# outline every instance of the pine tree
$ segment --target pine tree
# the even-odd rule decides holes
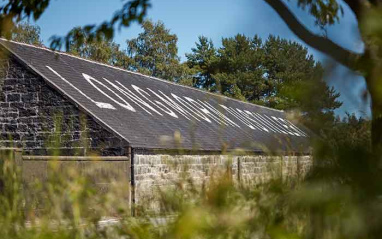
[[[209,38],[203,36],[199,36],[198,41],[200,42],[196,42],[196,47],[191,49],[192,53],[186,54],[187,62],[188,67],[192,69],[197,72],[193,78],[193,86],[199,88],[203,88],[209,91],[217,91],[216,84],[216,80],[211,76],[215,72],[217,60],[217,51],[214,46],[212,40],[208,39]]]
[[[219,87],[219,91],[224,94],[238,99],[250,101],[256,101],[260,100],[267,86],[263,76],[264,70],[262,66],[263,52],[261,39],[257,36],[250,38],[239,34],[232,38],[222,38],[222,46],[218,51],[218,73],[212,75],[217,80]]]
[[[270,85],[268,95],[264,98],[264,102],[267,106],[284,110],[297,109],[305,115],[305,121],[313,130],[319,130],[319,125],[323,126],[326,121],[329,125],[334,121],[334,110],[340,107],[343,104],[337,100],[340,95],[333,87],[329,87],[324,80],[324,70],[321,64],[315,61],[312,55],[309,55],[307,48],[297,43],[276,37],[270,36],[264,44],[264,66],[267,78]]]
[[[194,86],[221,93],[227,96],[279,109],[288,110],[297,109],[303,114],[306,121],[313,129],[318,129],[323,122],[330,124],[334,121],[334,110],[340,107],[342,103],[337,100],[340,94],[326,84],[323,78],[324,70],[320,63],[315,61],[312,55],[308,55],[308,50],[298,43],[270,36],[264,43],[259,36],[249,37],[239,34],[234,37],[222,39],[222,47],[215,49],[213,43],[205,37],[200,37],[195,48],[192,48],[192,53],[186,55],[188,66],[194,70]]]

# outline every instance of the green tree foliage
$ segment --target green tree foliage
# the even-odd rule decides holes
[[[218,51],[218,71],[214,76],[216,79],[220,89],[219,90],[224,94],[235,98],[254,102],[260,100],[264,95],[264,91],[266,87],[266,83],[263,77],[264,73],[263,63],[264,55],[262,47],[262,42],[260,38],[256,36],[253,38],[248,37],[239,34],[232,38],[222,38],[222,46]]]
[[[346,214],[352,219],[354,225],[349,227],[353,230],[353,238],[380,238],[382,233],[382,212],[381,208],[382,182],[382,84],[381,72],[382,47],[381,1],[367,0],[346,0],[342,1],[334,0],[327,1],[319,0],[298,0],[299,5],[305,9],[319,22],[325,27],[340,22],[342,14],[350,14],[355,17],[363,43],[363,52],[353,52],[336,43],[326,36],[316,34],[305,26],[283,0],[265,0],[279,15],[293,32],[304,42],[319,51],[324,53],[355,72],[364,76],[370,102],[371,116],[371,121],[364,124],[357,121],[352,117],[341,123],[328,132],[326,137],[319,141],[315,149],[316,164],[313,171],[314,177],[308,179],[307,186],[315,184],[319,190],[314,193],[315,198],[328,198],[305,205],[310,213],[311,222],[307,225],[314,231],[310,238],[341,238],[340,236],[330,237],[329,234],[334,231],[338,233],[347,229],[342,227],[340,222],[329,225],[332,215],[329,211],[322,210],[325,205],[341,204],[343,208],[354,212]],[[329,198],[341,190],[348,195],[347,199],[341,198]],[[349,24],[347,21],[340,24]]]
[[[100,41],[93,41],[89,40],[89,35],[80,28],[77,28],[72,30],[79,37],[75,37],[71,42],[67,51],[73,54],[88,59],[120,67],[127,68],[131,62],[130,58],[126,54],[126,52],[121,50],[119,45],[114,42],[103,37]]]
[[[193,68],[196,73],[193,78],[193,85],[198,88],[203,88],[210,91],[217,91],[216,84],[216,80],[212,76],[216,69],[217,52],[212,41],[206,37],[202,36],[199,36],[199,42],[196,42],[196,47],[191,49],[192,53],[186,55],[187,60],[187,64],[192,70]]]
[[[313,56],[308,54],[307,48],[295,42],[270,36],[264,44],[264,51],[265,57],[264,64],[268,87],[267,98],[263,100],[270,107],[286,110],[291,109],[297,109],[304,114],[304,121],[312,129],[316,131],[325,126],[329,128],[334,120],[334,110],[340,107],[342,103],[338,101],[339,94],[333,87],[329,87],[324,80],[324,70],[321,64],[313,59]]]
[[[15,26],[12,31],[9,39],[19,42],[35,45],[40,46],[42,45],[42,41],[40,37],[40,28],[39,26],[31,25],[28,23],[23,22],[25,23],[20,23]]]
[[[298,6],[305,10],[306,9],[308,10],[311,15],[315,17],[315,24],[321,28],[323,29],[327,25],[331,25],[339,21],[340,17],[339,18],[339,13],[343,14],[343,7],[335,0],[329,0],[325,1],[319,0],[299,0],[298,2]]]
[[[169,31],[162,22],[153,23],[152,21],[145,21],[142,25],[143,31],[138,37],[127,41],[127,50],[121,50],[120,45],[102,36],[98,41],[90,40],[91,36],[81,28],[76,28],[72,30],[74,36],[69,45],[67,51],[74,55],[123,68],[175,82],[185,85],[192,86],[192,77],[194,70],[189,68],[186,63],[181,63],[177,53],[177,36]]]
[[[222,39],[222,45],[219,49],[215,48],[212,42],[205,37],[199,37],[196,47],[192,49],[192,53],[186,55],[188,65],[197,72],[194,76],[194,86],[223,94],[235,98],[284,110],[298,109],[304,114],[306,122],[314,129],[320,128],[318,124],[325,122],[332,123],[334,119],[334,110],[340,107],[342,103],[338,101],[339,94],[333,88],[329,87],[323,79],[324,70],[320,63],[315,61],[312,55],[309,55],[307,49],[298,43],[281,39],[277,37],[271,36],[264,42],[257,36],[249,37],[239,34],[234,37]]]
[[[288,184],[282,176],[270,183],[248,188],[235,185],[228,170],[226,177],[211,181],[198,191],[190,179],[176,184],[176,188],[169,192],[161,191],[163,198],[160,202],[164,212],[160,217],[171,215],[170,223],[160,226],[154,222],[151,214],[142,212],[145,218],[128,219],[125,215],[114,214],[121,218],[121,225],[103,230],[97,221],[108,214],[98,212],[88,200],[96,200],[95,205],[120,210],[116,203],[96,199],[103,195],[89,192],[90,187],[79,177],[71,175],[75,185],[70,186],[70,180],[64,179],[57,184],[48,184],[49,192],[41,191],[40,195],[47,195],[47,210],[43,211],[40,218],[27,227],[23,213],[26,205],[17,194],[22,192],[10,167],[12,160],[2,165],[0,187],[4,193],[0,194],[0,234],[7,238],[226,238],[307,238],[311,239],[370,238],[380,238],[382,234],[381,186],[382,128],[382,102],[381,65],[382,51],[381,2],[376,0],[298,0],[299,6],[307,10],[316,20],[316,24],[322,28],[338,22],[343,11],[342,5],[346,4],[348,9],[357,19],[360,32],[364,41],[364,53],[351,52],[332,41],[326,36],[316,35],[302,24],[286,4],[296,2],[280,0],[265,0],[279,14],[296,36],[312,47],[327,54],[340,63],[365,76],[367,87],[371,97],[372,122],[351,116],[342,121],[338,120],[332,124],[332,129],[324,131],[314,146],[314,167],[307,180],[300,184],[295,182]],[[313,112],[312,117],[317,112],[325,114],[338,106],[336,102],[337,94],[322,82],[322,66],[314,61],[303,48],[276,38],[265,41],[261,46],[262,61],[260,65],[252,65],[256,59],[247,58],[242,52],[253,54],[252,38],[241,36],[227,39],[222,48],[217,50],[208,40],[200,40],[189,56],[187,64],[195,70],[192,85],[214,91],[222,91],[227,95],[284,109],[299,107],[305,112]],[[37,20],[48,5],[49,0],[31,1],[9,0],[0,8],[2,31],[10,31],[7,26],[19,21],[25,16],[32,16]],[[127,7],[126,16],[120,10],[111,21],[97,26],[92,25],[85,29],[91,40],[112,36],[114,25],[126,26],[134,19],[143,19],[148,1],[132,1]],[[262,89],[256,99],[243,85],[252,71],[259,71]],[[59,38],[53,46],[72,41],[75,35],[72,31],[66,38]],[[105,199],[121,199],[117,196],[105,195]],[[91,211],[82,215],[72,212]],[[59,178],[54,173],[52,180]],[[95,218],[82,216],[91,214]],[[188,75],[185,82],[190,83]]]
[[[346,14],[343,9],[343,5],[347,6],[347,13],[353,14],[357,21],[360,34],[364,44],[364,51],[360,53],[353,52],[339,45],[326,36],[322,36],[314,33],[302,23],[282,0],[265,0],[280,16],[292,31],[304,42],[314,48],[328,55],[340,63],[352,70],[364,76],[368,92],[370,93],[370,97],[372,117],[372,141],[375,160],[375,165],[381,165],[382,159],[382,94],[381,69],[380,64],[382,57],[381,45],[382,43],[382,28],[380,23],[382,18],[381,2],[373,0],[346,0],[342,1],[332,0],[328,1],[318,0],[298,0],[299,6],[309,10],[309,12],[316,20],[320,25],[329,26],[339,22],[342,14]]]
[[[133,63],[131,69],[145,74],[164,79],[174,81],[179,81],[184,72],[185,68],[180,66],[180,60],[177,54],[178,53],[177,42],[178,38],[175,34],[171,34],[169,29],[166,28],[163,22],[159,22],[155,23],[149,20],[143,22],[142,26],[143,32],[138,35],[138,37],[127,41],[127,48],[128,56],[132,59]]]

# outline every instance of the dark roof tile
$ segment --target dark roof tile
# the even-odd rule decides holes
[[[108,129],[126,140],[133,147],[153,149],[171,149],[179,147],[173,140],[175,130],[181,133],[181,147],[187,149],[220,150],[226,145],[230,148],[243,148],[254,151],[264,151],[264,147],[273,150],[308,151],[309,139],[306,129],[301,126],[297,127],[287,120],[284,112],[252,104],[205,92],[194,88],[182,86],[166,81],[80,58],[63,53],[24,44],[1,40],[0,43],[21,61],[42,77],[53,87],[71,100]]]

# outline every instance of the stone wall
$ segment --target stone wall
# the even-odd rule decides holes
[[[289,156],[277,157],[258,155],[238,156],[213,154],[215,155],[181,155],[136,153],[134,156],[135,192],[136,201],[150,201],[157,190],[174,184],[183,178],[190,179],[196,184],[201,184],[208,181],[214,173],[230,172],[234,180],[247,184],[253,184],[265,182],[276,175],[282,174],[283,177],[303,177],[307,172],[312,164],[312,160],[310,156]]]
[[[304,177],[307,173],[312,164],[312,160],[311,156],[275,156],[254,155],[250,156],[235,156],[235,162],[237,162],[238,171],[241,172],[237,176],[243,183],[248,184],[256,184],[264,182],[268,180],[276,175],[281,175],[285,178],[286,177],[295,177],[299,178]]]
[[[51,154],[55,151],[61,155],[88,155],[92,154],[105,155],[124,155],[125,142],[104,129],[90,117],[82,113],[77,107],[55,90],[50,87],[41,77],[29,71],[15,60],[7,57],[1,51],[0,68],[0,83],[1,88],[0,97],[0,128],[2,132],[0,136],[0,147],[18,147],[23,148],[24,154],[47,155]]]
[[[213,173],[227,168],[231,168],[231,159],[222,155],[208,155],[204,156],[186,155],[166,155],[144,154],[134,154],[134,169],[136,197],[138,200],[148,196],[154,195],[154,191],[159,187],[170,185],[174,185],[179,179],[183,177],[187,178],[191,177],[195,183],[199,184],[210,178]]]

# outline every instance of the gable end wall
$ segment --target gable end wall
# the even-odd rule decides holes
[[[112,155],[117,156],[125,155],[126,142],[106,130],[99,124],[89,116],[83,113],[73,104],[45,82],[41,77],[27,69],[11,57],[7,57],[4,52],[1,52],[0,63],[0,127],[1,131],[0,140],[0,147],[18,147],[23,148],[23,154],[48,155],[59,149],[59,155],[89,155],[94,154],[106,156]]]

